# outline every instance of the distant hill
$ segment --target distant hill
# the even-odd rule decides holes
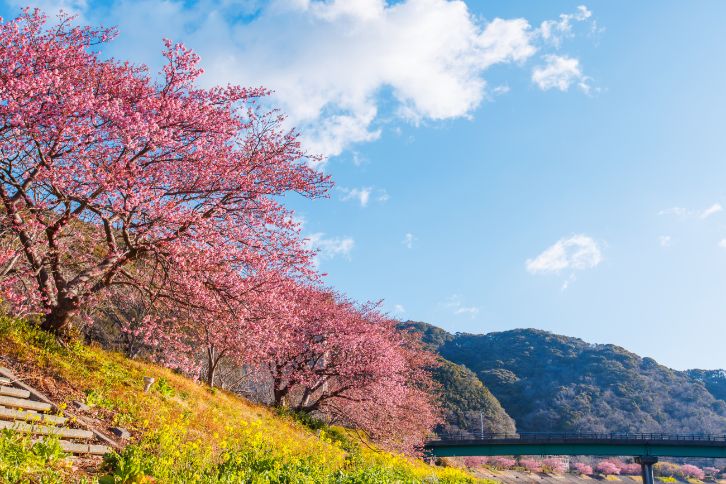
[[[495,396],[484,386],[475,373],[466,367],[441,358],[440,364],[433,372],[433,377],[441,386],[441,402],[443,409],[446,423],[438,428],[437,432],[465,434],[472,431],[480,432],[483,426],[484,432],[501,433],[512,433],[517,431],[514,420],[509,416]],[[406,322],[400,326],[404,329],[423,334],[423,340],[430,350],[434,351],[453,336],[442,329],[425,323]]]
[[[590,344],[582,340],[532,329],[520,329],[481,335],[460,333],[452,334],[428,324],[408,322],[408,326],[421,331],[425,343],[448,361],[470,368],[516,422],[518,431],[648,432],[697,432],[726,433],[726,378],[712,373],[679,372],[661,365],[651,358],[642,358],[618,346]]]

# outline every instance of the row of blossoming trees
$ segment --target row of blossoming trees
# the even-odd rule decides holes
[[[639,476],[641,472],[641,465],[634,463],[627,463],[617,458],[595,461],[590,463],[580,462],[573,462],[569,463],[562,459],[553,457],[540,459],[524,457],[518,459],[500,456],[501,457],[472,457],[464,458],[464,465],[471,468],[488,467],[497,470],[521,470],[533,473],[564,474],[568,472],[579,475],[591,476],[596,475],[608,476],[613,475],[620,475]],[[680,465],[669,462],[661,462],[655,465],[655,473],[659,476],[679,478],[684,480],[691,479],[703,480],[708,477],[715,478],[721,474],[720,469],[713,467],[706,467],[702,468],[689,464]]]
[[[16,19],[0,24],[0,281],[5,311],[36,319],[41,327],[63,339],[80,331],[120,345],[131,355],[152,356],[172,367],[203,377],[211,385],[248,375],[265,376],[271,402],[327,417],[368,431],[372,436],[410,450],[437,420],[427,368],[433,361],[410,336],[398,333],[376,304],[357,304],[321,285],[292,213],[280,202],[289,193],[312,198],[325,196],[331,180],[311,167],[313,160],[302,150],[296,133],[282,129],[283,115],[263,108],[266,89],[230,86],[207,89],[197,87],[199,57],[182,46],[166,42],[164,70],[156,77],[145,67],[101,57],[102,45],[115,35],[113,30],[74,26],[67,17],[50,27],[41,13],[28,10]]]

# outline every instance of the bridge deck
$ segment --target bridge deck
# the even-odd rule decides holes
[[[509,455],[577,455],[687,457],[726,458],[726,435],[688,434],[629,434],[623,433],[601,434],[533,433],[514,434],[446,435],[426,443],[426,449],[435,456],[486,456]]]

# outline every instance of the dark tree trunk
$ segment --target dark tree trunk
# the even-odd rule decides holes
[[[287,396],[289,391],[287,387],[282,388],[275,384],[273,391],[274,405],[280,407],[285,407],[288,405]]]
[[[46,331],[50,332],[59,337],[66,337],[71,334],[73,319],[78,311],[78,306],[73,299],[64,299],[58,304],[51,308],[50,312],[46,314],[41,323],[41,328]]]
[[[219,360],[215,355],[215,351],[214,347],[207,347],[208,362],[206,380],[207,384],[211,387],[213,387],[216,374],[216,367]]]

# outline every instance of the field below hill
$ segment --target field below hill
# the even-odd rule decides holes
[[[110,427],[122,427],[131,434],[123,450],[108,454],[102,459],[68,460],[51,445],[32,441],[10,431],[0,433],[0,482],[185,482],[284,482],[335,483],[432,482],[483,482],[460,468],[427,465],[421,460],[380,450],[354,431],[279,412],[219,389],[213,389],[161,367],[78,342],[61,345],[53,337],[22,320],[0,316],[0,365],[11,369],[27,384],[43,392],[62,409],[66,409],[97,423],[97,429],[109,435]],[[148,392],[144,392],[144,377],[153,377],[156,381]]]

